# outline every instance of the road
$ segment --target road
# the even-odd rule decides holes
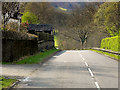
[[[89,50],[65,50],[67,51],[62,51],[53,56],[51,59],[46,62],[41,66],[38,65],[33,67],[31,66],[34,71],[30,71],[32,72],[28,74],[25,74],[25,79],[21,79],[21,83],[16,86],[16,88],[99,88],[118,88],[118,61],[112,59],[108,57],[97,53]],[[27,69],[28,70],[24,69],[24,73],[25,73],[30,70]],[[3,66],[3,69],[6,69],[4,68],[8,66]],[[13,69],[13,71],[12,74],[14,71]],[[22,75],[24,76],[23,73]],[[4,74],[4,71],[3,72]],[[19,73],[18,74],[19,76]]]

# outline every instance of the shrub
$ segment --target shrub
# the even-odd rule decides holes
[[[9,31],[5,30],[6,31],[2,30],[2,39],[6,39],[19,40],[37,40],[38,36],[31,34],[23,32],[11,31],[7,30]]]
[[[104,38],[101,43],[101,48],[114,51],[120,51],[120,36],[116,36],[114,37]]]
[[[18,22],[14,22],[12,21],[8,23],[5,27],[5,29],[3,24],[0,26],[2,30],[7,30],[14,31],[18,31]]]
[[[20,32],[26,32],[27,34],[27,29],[28,23],[26,22],[21,23],[19,27],[19,25],[18,21],[14,22],[15,21],[10,21],[5,27],[5,29],[3,24],[0,26],[2,30],[4,30],[9,31],[7,30],[12,31],[18,31],[18,28],[20,28]]]

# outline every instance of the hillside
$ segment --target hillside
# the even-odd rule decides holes
[[[77,6],[84,7],[85,3],[86,2],[52,2],[51,5],[56,8],[63,8],[69,10],[73,9],[76,5]]]
[[[92,4],[94,3],[84,2],[52,2],[51,5],[55,8],[59,10],[66,11],[70,11],[77,6],[79,6],[80,8],[84,8],[84,6],[88,4]],[[97,4],[94,5],[101,4],[102,4],[102,2],[98,2]]]

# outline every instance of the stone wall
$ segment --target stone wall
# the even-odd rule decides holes
[[[44,42],[38,43],[38,49],[39,51],[43,51],[45,49],[49,50],[50,49],[54,48],[54,41],[46,41],[48,42]]]
[[[39,32],[37,33],[38,37],[38,50],[41,51],[45,49],[48,49],[46,50],[54,48],[54,39],[53,35],[51,35],[47,33],[41,32]]]

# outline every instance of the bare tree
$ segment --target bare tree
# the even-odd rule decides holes
[[[96,5],[90,4],[89,4],[85,6],[86,7],[81,9],[80,7],[77,7],[73,10],[71,15],[69,19],[69,23],[68,26],[72,29],[69,29],[66,35],[67,36],[70,38],[74,38],[72,39],[76,40],[81,43],[82,47],[83,50],[84,46],[83,48],[85,42],[86,42],[90,32],[92,32],[94,30],[95,26],[93,23],[93,17],[97,9],[95,6]]]

